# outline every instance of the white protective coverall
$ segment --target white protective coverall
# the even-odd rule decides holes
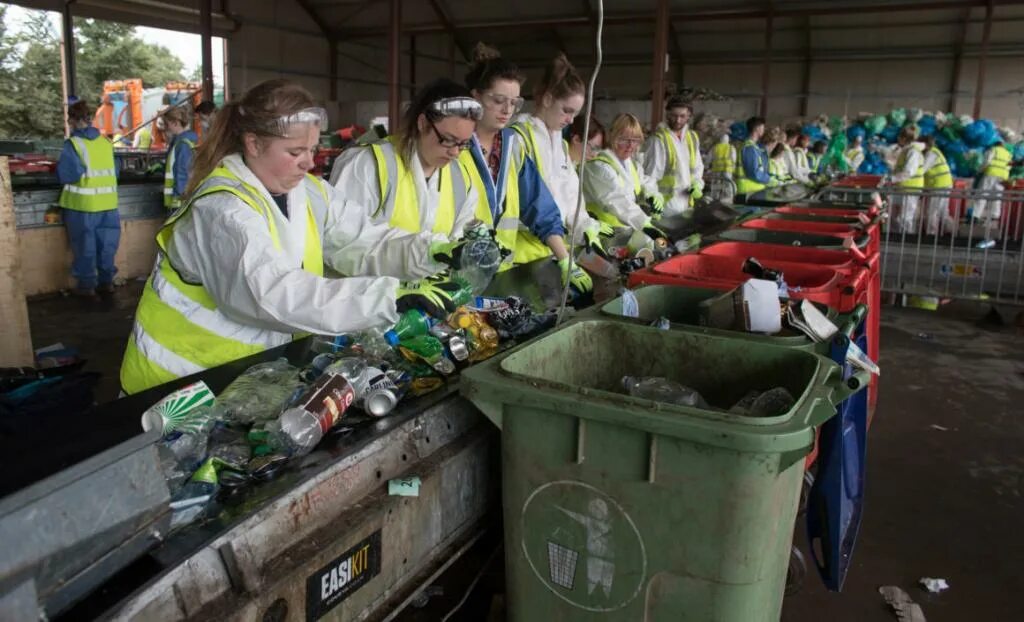
[[[982,197],[975,200],[973,204],[972,217],[976,220],[989,220],[996,221],[1000,219],[1002,203],[1001,194],[1004,190],[1004,184],[1002,180],[992,175],[983,174],[978,183],[978,190],[982,192]],[[995,149],[990,147],[984,154],[983,162],[978,170],[983,172],[988,168],[992,161]]]
[[[514,119],[515,123],[529,124],[536,139],[537,152],[534,156],[534,162],[560,210],[567,235],[572,228],[579,199],[579,176],[569,154],[567,145],[560,131],[551,131],[541,119],[531,114],[520,114]],[[598,227],[599,223],[588,214],[584,208],[580,210],[579,220],[574,235],[574,244],[580,244],[583,239],[583,233],[590,228]]]
[[[809,169],[801,165],[797,156],[796,149],[785,143],[783,158],[783,162],[786,170],[792,179],[805,184],[810,184],[809,173]]]
[[[343,199],[348,220],[327,231],[325,238],[333,246],[330,255],[325,248],[325,260],[345,275],[381,275],[413,280],[435,275],[449,267],[434,260],[430,251],[431,244],[451,241],[461,237],[465,225],[473,220],[478,194],[477,188],[469,187],[463,205],[456,205],[453,229],[446,234],[432,232],[440,200],[440,176],[436,170],[429,180],[425,177],[420,157],[407,157],[409,173],[413,176],[416,186],[420,220],[420,233],[413,234],[390,225],[391,213],[380,209],[381,200],[376,158],[370,147],[357,147],[344,152],[335,160],[330,180]],[[449,166],[458,166],[458,161],[454,159]]]
[[[288,218],[277,209],[273,213],[282,248],[275,248],[265,218],[231,193],[220,192],[199,198],[176,225],[168,246],[168,259],[186,282],[200,282],[216,302],[224,330],[218,328],[218,333],[231,334],[231,325],[237,326],[234,334],[262,332],[248,341],[279,345],[289,342],[297,332],[334,335],[393,325],[397,321],[396,298],[399,280],[387,277],[330,279],[316,276],[302,269],[308,220],[305,181],[287,194]],[[354,218],[339,195],[325,184],[330,204],[318,225],[324,247],[324,264],[333,267],[330,258],[339,252],[325,233]],[[273,204],[272,197],[238,155],[229,155],[222,161],[223,165],[265,195],[266,200]]]
[[[686,133],[691,129],[687,124],[679,134],[669,131],[676,154],[675,189],[670,200],[665,203],[664,216],[678,215],[691,209],[688,190],[692,187],[697,187],[703,190],[704,163],[700,155],[700,143],[696,145],[697,158],[693,165],[694,170],[691,175],[690,151],[685,142]],[[661,140],[655,131],[648,138],[643,147],[643,167],[645,174],[656,182],[664,177],[668,163],[668,155]],[[664,123],[660,123],[659,128],[668,128]]]
[[[634,188],[634,180],[629,168],[637,165],[629,161],[624,162],[617,157],[612,150],[603,150],[602,156],[607,157],[615,166],[610,165],[602,159],[594,159],[587,163],[588,171],[584,179],[584,189],[585,199],[588,205],[596,205],[608,212],[635,231],[642,231],[650,217],[638,203]],[[643,171],[636,168],[640,179],[643,196],[655,196],[659,193],[656,181],[644,175]]]
[[[919,142],[913,142],[907,144],[903,149],[897,152],[897,159],[905,157],[903,165],[892,173],[891,180],[896,187],[896,193],[907,193],[896,195],[898,207],[898,212],[896,218],[896,231],[901,232],[913,233],[920,200],[920,189],[900,187],[901,182],[905,182],[915,177],[923,175],[923,144]]]

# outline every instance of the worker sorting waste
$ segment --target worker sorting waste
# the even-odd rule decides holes
[[[352,218],[346,214],[347,205],[331,186],[309,175],[320,129],[326,126],[326,114],[300,86],[281,79],[257,84],[241,98],[224,106],[197,153],[183,206],[158,232],[159,257],[140,300],[133,331],[121,367],[121,386],[127,394],[139,391],[289,342],[299,333],[336,334],[394,324],[398,317],[396,304],[402,299],[430,297],[445,284],[425,284],[403,289],[395,276],[355,276],[338,279],[324,278],[324,267],[340,255],[327,231]]]
[[[664,199],[664,212],[666,216],[678,215],[689,211],[697,200],[703,196],[704,180],[704,168],[699,137],[688,125],[693,115],[693,105],[680,97],[671,97],[665,105],[665,120],[646,141],[643,150],[644,171],[647,176],[656,180]]]

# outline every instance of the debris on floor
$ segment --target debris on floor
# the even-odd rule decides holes
[[[906,592],[897,586],[883,586],[879,588],[879,592],[883,597],[896,615],[897,619],[901,622],[926,622],[926,619],[920,606],[914,602]]]
[[[940,593],[946,590],[950,587],[946,579],[940,578],[931,578],[925,577],[920,579],[919,583],[931,593]]]

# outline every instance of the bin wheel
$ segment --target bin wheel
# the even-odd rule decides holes
[[[807,572],[807,566],[805,557],[798,547],[794,546],[791,549],[786,579],[785,595],[790,596],[799,592],[803,587]]]
[[[814,473],[810,471],[805,471],[799,499],[798,512],[798,516],[806,515],[810,493],[815,481]]]

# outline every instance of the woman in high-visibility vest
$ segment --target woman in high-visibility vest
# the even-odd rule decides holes
[[[76,281],[76,287],[72,290],[75,295],[90,299],[97,299],[97,292],[110,295],[114,290],[113,280],[117,271],[114,260],[119,243],[121,230],[118,209],[117,174],[112,143],[92,125],[93,111],[85,101],[77,101],[68,107],[68,119],[71,135],[64,143],[57,165],[57,179],[63,186],[59,200],[73,255],[72,274]]]
[[[562,135],[563,131],[581,111],[584,105],[586,89],[582,79],[564,54],[559,54],[547,67],[541,79],[534,88],[534,111],[530,114],[519,115],[511,127],[523,137],[527,153],[533,160],[559,208],[567,232],[571,229],[576,218],[579,195],[579,178],[569,154],[568,146]],[[587,246],[597,252],[604,253],[601,235],[611,235],[611,228],[590,217],[585,209],[580,211],[573,244]],[[528,234],[520,237],[521,248],[517,250],[517,254],[543,253],[543,243]]]
[[[785,185],[794,181],[790,174],[789,162],[787,160],[787,146],[785,142],[777,142],[771,151],[771,155],[769,165],[770,181],[768,186],[773,187]]]
[[[954,232],[956,223],[949,212],[950,198],[947,193],[953,188],[953,179],[949,165],[944,155],[935,145],[935,138],[932,134],[922,139],[924,146],[924,155],[922,167],[924,171],[924,185],[927,197],[926,213],[927,217],[926,233],[930,235],[939,235],[941,222],[946,233]]]
[[[582,116],[577,116],[567,130],[567,136],[570,158],[578,171],[584,160],[592,160],[605,146],[605,128],[596,117],[591,116],[588,132],[588,136],[584,139],[583,135],[586,118]]]
[[[710,174],[708,186],[709,190],[708,195],[711,200],[727,203],[732,203],[735,193],[735,184],[733,177],[736,168],[738,157],[737,146],[733,144],[729,133],[723,132],[711,152]]]
[[[565,229],[559,209],[532,159],[527,157],[525,144],[518,132],[506,127],[514,114],[522,108],[524,101],[519,92],[525,77],[513,63],[501,57],[499,51],[479,43],[474,54],[475,63],[466,77],[466,84],[475,99],[482,105],[483,114],[477,125],[470,148],[459,157],[467,167],[478,190],[477,217],[495,231],[496,241],[508,252],[502,268],[550,257],[559,263],[564,280],[570,281],[576,289],[582,292],[592,289],[592,278],[576,265],[570,270],[569,252],[564,241]],[[527,234],[544,245],[519,245],[519,236]]]
[[[633,159],[643,142],[642,126],[637,118],[630,114],[622,113],[614,118],[608,136],[609,148],[600,152],[588,166],[588,172],[584,180],[584,191],[588,209],[594,217],[616,228],[627,228],[647,235],[652,246],[655,238],[667,238],[666,234],[653,224],[645,208],[663,203],[663,198],[656,181],[646,176],[637,166]]]
[[[338,255],[333,258],[344,274],[373,274],[418,279],[438,274],[459,263],[465,226],[475,220],[479,189],[474,186],[470,170],[458,156],[471,145],[476,124],[484,110],[466,88],[450,80],[440,79],[427,85],[416,95],[391,136],[370,145],[349,149],[336,159],[330,181],[361,214],[361,218],[341,224],[332,234],[340,237]]]
[[[897,194],[894,201],[897,215],[895,222],[897,232],[914,232],[921,193],[924,189],[923,144],[916,141],[916,132],[913,126],[906,126],[900,132],[897,139],[899,149],[895,168],[889,179],[889,185],[897,188]]]
[[[333,335],[394,325],[402,308],[413,306],[439,312],[438,303],[448,311],[443,283],[418,283],[403,285],[392,277],[323,278],[335,250],[328,233],[342,223],[362,218],[332,187],[310,174],[321,128],[326,128],[326,113],[301,86],[282,79],[254,85],[244,96],[225,105],[197,152],[183,207],[172,215],[157,234],[158,261],[144,288],[121,369],[121,388],[130,394],[283,344],[303,333]]]
[[[165,208],[172,210],[181,207],[181,198],[184,194],[192,165],[194,152],[198,139],[197,134],[190,128],[190,115],[182,106],[176,106],[165,111],[161,116],[164,122],[164,132],[169,141],[165,163],[165,171],[163,195],[163,203]]]

